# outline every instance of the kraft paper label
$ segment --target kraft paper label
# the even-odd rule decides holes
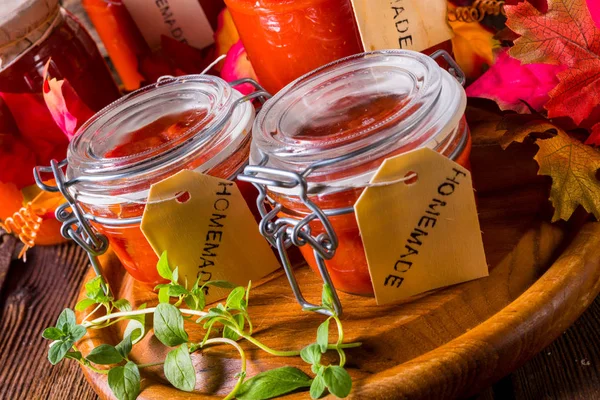
[[[422,51],[452,38],[453,32],[447,22],[447,0],[352,0],[355,13],[364,48],[367,51],[393,49],[404,49]]]
[[[363,242],[376,297],[377,304],[386,304],[434,289],[487,276],[488,272],[476,207],[470,172],[456,163],[431,149],[423,148],[385,160],[370,182],[393,182],[413,172],[417,174],[416,181],[412,180],[365,189],[354,207]]]
[[[166,250],[171,268],[179,267],[179,284],[191,286],[199,276],[201,283],[213,280],[225,280],[245,287],[249,280],[257,281],[280,266],[268,243],[260,234],[255,220],[236,184],[230,181],[188,170],[184,170],[166,179],[151,186],[147,205],[144,212],[141,225],[141,230],[158,256]],[[229,290],[210,286],[206,302],[216,301],[226,296]]]
[[[199,49],[202,49],[214,43],[214,32],[206,15],[198,0],[123,0],[124,4],[149,46],[154,50],[161,46],[161,34]]]

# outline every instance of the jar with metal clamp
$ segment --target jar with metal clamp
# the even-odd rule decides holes
[[[250,146],[251,129],[255,114],[251,99],[258,98],[263,102],[268,95],[259,85],[249,79],[244,81],[255,85],[257,91],[245,97],[222,79],[207,75],[190,75],[177,78],[165,77],[154,84],[135,91],[104,108],[81,127],[71,144],[65,161],[36,169],[36,181],[44,190],[61,191],[69,203],[59,211],[59,216],[64,222],[62,234],[75,240],[93,256],[106,249],[106,239],[130,275],[138,281],[152,286],[163,281],[155,269],[158,258],[140,229],[140,224],[151,185],[167,178],[184,169],[193,170],[221,178],[233,180],[247,163]],[[251,207],[256,207],[256,191],[253,186],[241,181],[240,190]],[[53,173],[57,183],[56,187],[43,184],[41,174]]]
[[[353,294],[372,295],[373,291],[367,263],[353,207],[362,192],[385,159],[423,147],[431,148],[464,166],[468,166],[471,144],[469,131],[464,117],[466,97],[463,87],[464,75],[446,51],[438,51],[430,57],[417,52],[402,50],[388,50],[355,55],[324,66],[294,81],[267,102],[258,115],[254,125],[250,163],[241,179],[255,183],[270,206],[262,209],[261,231],[273,245],[277,246],[298,300],[306,308],[316,307],[305,301],[287,261],[286,248],[292,245],[299,246],[308,264],[321,274],[326,283],[333,283],[337,289]],[[434,61],[441,56],[450,66],[449,72],[443,69]]]

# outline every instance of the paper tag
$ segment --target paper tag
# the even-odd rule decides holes
[[[202,49],[214,43],[214,32],[206,15],[198,0],[156,0],[152,1],[144,0],[122,0],[150,48],[154,50],[161,46],[161,35],[167,36],[198,49]]]
[[[452,38],[453,32],[447,22],[447,0],[352,0],[353,5],[364,48],[367,51],[393,49],[406,49],[418,51],[422,51]]]
[[[409,181],[365,189],[354,207],[364,246],[375,293],[377,304],[386,304],[437,288],[487,276],[488,272],[477,213],[470,172],[458,164],[429,148],[423,148],[385,160],[370,182],[387,182],[396,180],[414,171],[417,175],[416,182]]]
[[[255,281],[280,267],[280,266],[268,243],[260,234],[255,220],[236,184],[232,182],[189,170],[184,170],[151,186],[147,204],[143,216],[141,226],[142,231],[157,255],[166,250],[171,267],[178,267],[180,284],[192,285],[199,276],[203,282],[211,280],[226,280],[235,284],[245,286],[249,280]],[[210,287],[207,297],[207,302],[215,301],[226,296],[229,290]],[[179,193],[183,194],[176,199],[172,198]]]

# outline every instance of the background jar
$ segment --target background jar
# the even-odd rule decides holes
[[[371,295],[373,291],[363,246],[355,216],[352,207],[382,162],[387,158],[419,148],[429,147],[467,167],[471,146],[469,130],[464,117],[466,98],[463,88],[454,76],[439,67],[433,59],[417,52],[398,50],[388,50],[355,55],[320,68],[294,81],[266,103],[255,121],[250,163],[284,171],[299,173],[306,178],[309,199],[327,214],[338,238],[339,243],[333,259],[324,262],[336,288],[354,294]],[[274,204],[281,204],[280,218],[289,218],[298,221],[310,214],[295,188],[267,186],[267,196]],[[317,267],[312,248],[307,244],[300,248],[307,262],[313,269]],[[323,226],[317,219],[310,222],[310,234],[314,237],[326,232]]]
[[[363,51],[361,41],[350,0],[225,0],[260,83],[271,93],[275,93],[284,86],[298,77],[316,68],[338,59]]]
[[[70,144],[66,174],[70,193],[86,212],[94,227],[106,237],[125,268],[136,280],[152,286],[162,281],[156,270],[158,258],[140,230],[140,220],[143,213],[150,186],[184,169],[189,169],[225,179],[233,179],[247,163],[254,112],[252,104],[220,78],[204,75],[191,75],[178,78],[161,79],[158,83],[138,90],[122,98],[99,112],[84,125]],[[240,190],[250,205],[255,207],[256,192],[250,184],[242,183]]]

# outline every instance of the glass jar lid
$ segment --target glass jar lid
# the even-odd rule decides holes
[[[193,164],[196,171],[205,172],[224,161],[249,139],[255,110],[250,102],[242,100],[243,95],[220,78],[207,75],[189,75],[177,78],[163,77],[156,84],[144,87],[121,98],[101,110],[81,127],[70,144],[67,155],[68,164],[66,175],[71,184],[71,190],[81,201],[95,203],[93,199],[105,196],[108,188],[114,193],[131,193],[143,190],[134,197],[138,200],[145,198],[150,185],[177,172],[187,165]]]
[[[456,131],[466,106],[466,94],[458,81],[429,57],[417,52],[404,50],[387,50],[354,55],[319,68],[289,84],[264,105],[254,123],[251,164],[259,164],[267,156],[265,166],[300,173],[317,163],[323,167],[312,170],[308,182],[332,182],[351,178],[365,185],[385,158],[420,147],[428,147],[439,150]]]

